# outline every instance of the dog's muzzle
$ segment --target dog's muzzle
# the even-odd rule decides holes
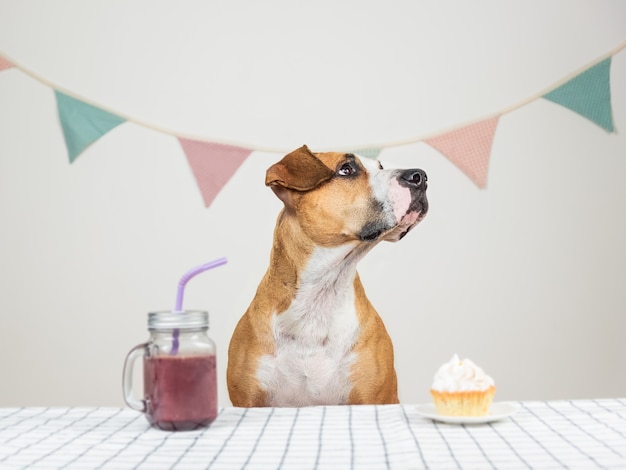
[[[392,241],[400,240],[410,229],[424,218],[428,210],[428,201],[426,195],[428,177],[422,169],[408,169],[406,170],[394,170],[392,179],[388,202],[384,203],[380,200],[376,205],[378,215],[363,226],[358,237],[363,241],[372,242],[382,238]]]

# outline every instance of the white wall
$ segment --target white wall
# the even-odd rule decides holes
[[[0,51],[54,84],[113,110],[181,134],[286,151],[305,143],[316,150],[384,143],[430,135],[496,113],[541,91],[626,41],[626,3],[618,1],[484,2],[314,2],[306,8],[293,2],[244,2],[0,1]],[[455,352],[472,358],[497,380],[499,399],[546,399],[626,396],[626,376],[623,372],[626,295],[626,222],[622,214],[626,195],[626,50],[614,57],[611,71],[613,114],[618,133],[609,134],[580,116],[541,99],[502,117],[495,136],[487,190],[480,190],[438,153],[422,143],[384,149],[380,159],[404,166],[424,168],[429,173],[431,212],[423,223],[400,243],[380,245],[361,264],[360,272],[368,294],[386,322],[396,348],[401,400],[407,403],[429,401],[428,390],[435,369]],[[192,266],[226,255],[230,264],[190,281],[184,305],[211,311],[211,335],[218,344],[221,404],[228,404],[225,385],[226,351],[234,325],[247,306],[266,267],[278,201],[263,184],[265,169],[282,154],[255,151],[206,210],[179,144],[171,135],[131,123],[117,127],[69,165],[51,88],[14,69],[0,73],[0,405],[121,405],[121,367],[127,349],[146,339],[146,312],[173,307],[177,279]]]

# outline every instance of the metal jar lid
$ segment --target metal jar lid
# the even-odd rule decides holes
[[[186,310],[181,312],[171,311],[166,311],[150,312],[148,315],[148,331],[157,330],[186,329],[191,329],[208,328],[209,324],[208,311]]]

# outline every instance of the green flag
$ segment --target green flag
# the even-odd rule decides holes
[[[70,163],[74,162],[83,150],[119,124],[125,122],[125,119],[62,93],[55,90],[58,112],[70,161]]]
[[[354,151],[352,152],[363,157],[371,159],[377,159],[379,155],[382,150],[382,148],[361,148]]]
[[[559,87],[543,96],[544,98],[566,107],[571,110],[590,120],[610,132],[614,131],[611,105],[610,74],[611,56],[596,65],[586,70]]]

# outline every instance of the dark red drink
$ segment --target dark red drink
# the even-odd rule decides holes
[[[151,424],[165,430],[191,430],[208,426],[217,417],[216,360],[215,355],[195,356],[177,356],[158,356],[144,357],[144,384],[147,403],[146,415]]]

